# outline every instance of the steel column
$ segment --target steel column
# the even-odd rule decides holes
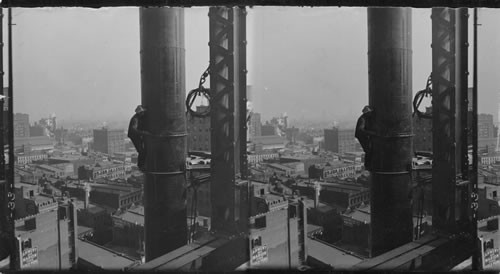
[[[467,178],[468,168],[467,156],[468,150],[468,142],[467,133],[462,127],[467,127],[467,66],[467,9],[457,11],[449,8],[432,8],[432,59],[433,69],[432,76],[433,92],[432,101],[433,123],[433,153],[434,157],[433,164],[433,228],[446,233],[457,233],[461,223],[465,225],[470,215],[468,207],[470,192],[470,185],[466,182],[460,186],[457,185],[457,177]]]
[[[248,126],[247,120],[247,77],[246,54],[246,17],[247,13],[244,7],[235,9],[238,13],[237,20],[237,24],[238,30],[236,39],[236,43],[238,43],[238,52],[239,64],[237,68],[239,76],[239,92],[240,100],[239,104],[240,110],[240,128],[239,139],[241,151],[240,152],[240,171],[242,179],[248,179],[247,140]]]
[[[371,202],[371,255],[375,256],[411,241],[412,237],[412,215],[409,197],[411,180],[410,175],[412,156],[412,85],[411,12],[410,8],[368,8],[368,56],[369,78],[369,103],[374,109],[376,126],[375,130],[377,134],[373,139]]]
[[[471,126],[469,120],[468,70],[468,18],[469,16],[467,8],[460,8],[456,10],[456,94],[457,92],[456,103],[457,106],[456,111],[457,115],[456,120],[456,130],[457,166],[457,176],[461,177],[462,183],[457,188],[457,208],[458,212],[457,217],[461,226],[460,230],[466,232],[471,236],[472,228],[472,211],[470,206],[471,200],[472,186],[470,182],[469,153],[469,148],[472,148],[471,131]]]
[[[439,230],[449,231],[453,225],[455,219],[456,171],[455,116],[455,30],[455,10],[448,8],[432,8],[432,79],[433,91],[432,102],[433,124],[433,168],[432,172],[433,186],[433,227]]]
[[[211,124],[211,144],[212,150],[211,169],[212,173],[211,190],[212,216],[212,227],[213,231],[236,232],[240,209],[235,207],[240,203],[236,199],[236,178],[241,176],[242,148],[242,142],[246,142],[246,136],[244,128],[246,115],[241,117],[242,113],[246,113],[246,68],[244,43],[245,39],[244,25],[245,15],[243,9],[235,8],[213,7],[209,10],[210,46],[210,58]]]
[[[15,232],[14,222],[15,214],[15,199],[14,176],[14,127],[13,123],[14,119],[13,106],[13,62],[12,33],[12,10],[10,7],[8,10],[8,96],[7,100],[8,104],[8,124],[7,128],[8,142],[8,159],[6,176],[8,185],[8,190],[10,194],[8,206],[10,210],[9,219],[10,224],[9,231],[14,236]],[[17,252],[11,252],[10,268],[15,270],[19,264],[20,266],[20,259]],[[16,244],[16,238],[12,237],[11,245],[13,248]]]
[[[457,128],[461,129],[460,135],[460,148],[458,158],[460,161],[460,172],[462,176],[462,179],[467,180],[469,176],[468,151],[471,144],[469,136],[470,130],[469,120],[468,81],[468,32],[468,18],[469,16],[467,8],[457,8],[456,25],[456,54],[457,58],[456,69],[457,89],[457,93],[459,96],[457,104],[459,107],[460,120],[457,119]]]
[[[477,102],[478,96],[478,92],[477,79],[478,81],[477,66],[478,62],[477,57],[477,52],[478,48],[477,43],[477,8],[474,8],[474,33],[473,40],[474,38],[473,57],[473,83],[472,106],[472,133],[471,131],[472,139],[472,168],[470,178],[472,184],[471,205],[472,211],[473,231],[477,234],[475,239],[477,244],[474,249],[472,259],[472,270],[475,271],[479,270],[480,260],[480,243],[477,237],[478,224],[477,223],[478,201],[478,130],[478,106]]]
[[[184,12],[182,8],[140,8],[141,79],[142,103],[147,110],[146,118],[146,128],[155,136],[146,136],[146,173],[144,201],[145,207],[145,255],[146,261],[150,261],[187,243],[187,228],[185,163],[187,155],[185,103],[185,57],[184,34]]]
[[[6,133],[5,129],[7,126],[4,122],[6,117],[4,116],[5,102],[7,100],[0,100],[0,145],[2,152],[0,155],[0,218],[0,244],[5,246],[0,246],[0,261],[9,250],[8,245],[5,241],[12,238],[14,234],[12,232],[12,217],[9,209],[8,204],[13,193],[9,186],[9,182],[7,181],[5,151],[4,146],[5,148]],[[4,94],[3,67],[3,9],[0,8],[0,81],[0,95],[7,95],[9,94]]]

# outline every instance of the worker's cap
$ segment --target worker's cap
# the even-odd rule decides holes
[[[367,113],[373,111],[373,109],[369,106],[365,106],[362,111],[362,113]]]
[[[146,110],[142,105],[138,105],[136,109],[135,110],[136,113],[144,112]]]

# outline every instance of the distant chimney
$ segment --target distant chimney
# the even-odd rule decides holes
[[[314,199],[314,208],[317,208],[319,205],[319,199],[321,187],[322,186],[318,183],[320,182],[314,182],[314,188],[315,192]]]
[[[85,182],[84,189],[85,193],[84,202],[84,209],[87,209],[89,205],[90,188],[90,186],[86,183]]]

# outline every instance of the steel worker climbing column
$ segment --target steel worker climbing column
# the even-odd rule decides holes
[[[411,10],[407,8],[368,8],[368,56],[369,78],[369,103],[374,109],[376,135],[373,139],[371,202],[371,255],[375,256],[411,241],[412,237],[412,215],[409,196],[411,179],[410,175],[412,156],[412,122],[411,117],[412,83]]]
[[[184,11],[180,8],[140,8],[140,19],[141,75],[142,104],[146,109],[146,129],[154,135],[146,137],[146,178],[144,191],[145,217],[145,240],[146,262],[187,244],[187,232],[185,165],[187,154],[186,138],[185,93],[185,57],[184,34]]]

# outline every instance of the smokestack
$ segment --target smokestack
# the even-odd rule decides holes
[[[141,81],[142,105],[146,108],[146,127],[154,136],[146,136],[146,165],[144,193],[145,217],[145,253],[146,261],[150,261],[158,257],[182,246],[187,243],[187,220],[185,189],[185,163],[187,155],[186,134],[185,97],[185,57],[184,34],[184,12],[182,8],[162,8],[140,8],[140,15]]]
[[[319,182],[314,182],[314,188],[315,192],[314,201],[314,206],[316,209],[319,205],[319,201],[321,186]]]
[[[407,8],[368,8],[368,56],[369,78],[369,103],[375,111],[376,135],[373,139],[371,202],[371,255],[376,256],[411,241],[412,237],[412,214],[410,206],[409,194],[411,181],[410,177],[412,156],[412,126],[411,113],[412,89],[411,9]]]
[[[90,188],[90,187],[86,182],[84,185],[85,196],[84,199],[84,209],[87,209],[89,205]]]

